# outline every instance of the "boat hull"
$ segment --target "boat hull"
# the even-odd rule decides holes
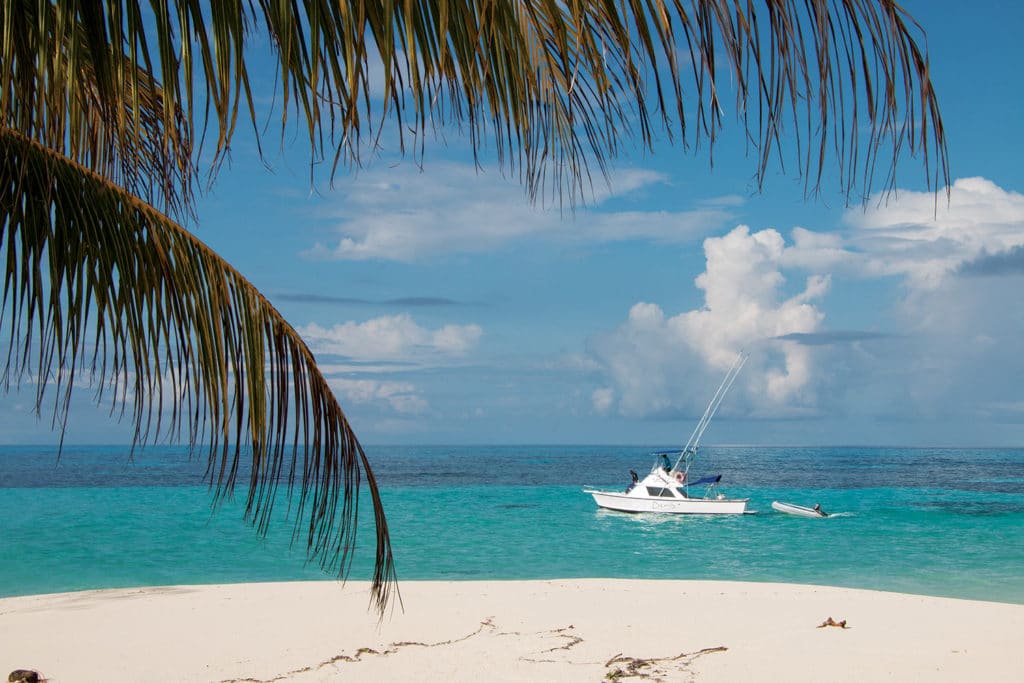
[[[811,518],[822,518],[828,516],[811,508],[778,501],[774,501],[771,505],[773,509],[780,512],[792,515]]]
[[[671,499],[633,496],[617,493],[588,490],[599,507],[612,510],[637,513],[644,512],[655,512],[675,514],[745,514],[748,499],[702,498]]]

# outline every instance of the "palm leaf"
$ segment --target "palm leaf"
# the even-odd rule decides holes
[[[62,3],[52,5],[25,0],[14,0],[0,9],[0,57],[3,65],[0,98],[1,124],[14,129],[96,172],[167,213],[184,216],[193,200],[193,128],[189,119],[191,112],[179,105],[179,93],[166,91],[153,76],[151,55],[132,45],[122,46],[97,18],[98,7],[92,3]],[[137,7],[127,12],[110,12],[109,22],[127,21],[129,26],[140,24]]]
[[[603,173],[627,142],[656,149],[660,133],[690,148],[714,143],[723,127],[725,97],[735,95],[735,115],[751,143],[759,188],[773,159],[791,164],[805,179],[808,194],[819,191],[826,169],[835,168],[843,192],[871,192],[880,163],[886,188],[895,187],[897,163],[906,152],[922,155],[929,182],[948,185],[949,173],[944,131],[919,27],[893,0],[747,0],[516,1],[462,0],[250,2],[189,0],[86,3],[14,0],[0,11],[1,104],[6,124],[108,177],[113,161],[134,169],[120,175],[146,177],[155,194],[170,194],[170,206],[187,205],[189,193],[175,194],[193,172],[187,161],[203,153],[195,127],[212,124],[213,163],[229,148],[240,114],[259,127],[248,75],[247,38],[256,26],[268,33],[277,58],[282,133],[293,117],[304,123],[314,163],[333,158],[333,167],[361,163],[384,129],[391,125],[402,149],[421,155],[424,141],[442,127],[464,129],[476,153],[492,150],[506,169],[519,174],[532,197],[548,191],[573,203],[581,198],[594,167]],[[160,108],[149,108],[144,100],[151,80],[162,85]],[[126,153],[126,141],[149,139],[153,156]],[[383,83],[369,82],[374,63],[383,67]],[[149,109],[156,116],[147,122],[138,113]],[[175,182],[160,181],[173,169]]]
[[[305,346],[266,301],[233,270],[166,216],[189,217],[200,158],[216,170],[242,118],[261,131],[249,77],[249,37],[256,28],[267,31],[277,62],[281,133],[296,119],[307,131],[312,165],[331,158],[333,170],[360,163],[390,125],[402,149],[422,158],[426,138],[450,127],[466,132],[478,160],[493,151],[503,168],[520,176],[530,196],[578,202],[586,195],[593,168],[603,174],[627,143],[656,149],[661,134],[687,148],[718,139],[727,94],[735,95],[735,115],[750,139],[759,188],[773,159],[791,162],[812,194],[833,165],[844,192],[871,191],[880,163],[888,189],[895,187],[897,163],[906,151],[923,155],[927,177],[937,185],[950,180],[944,132],[919,28],[893,0],[590,0],[302,0],[150,0],[96,2],[11,0],[0,5],[0,104],[2,240],[8,256],[2,312],[12,331],[5,383],[31,372],[38,376],[37,407],[53,380],[57,419],[63,424],[75,375],[84,367],[135,422],[137,440],[186,428],[193,443],[210,442],[210,473],[219,497],[229,493],[242,472],[242,443],[252,448],[247,511],[265,530],[281,478],[296,489],[307,548],[327,567],[348,568],[361,475],[372,493],[378,532],[374,592],[382,606],[393,575],[387,529],[366,458]],[[382,66],[382,83],[370,82],[376,66]]]
[[[184,229],[120,187],[15,131],[0,128],[0,246],[7,258],[1,317],[10,326],[11,338],[4,376],[5,389],[25,375],[36,378],[38,410],[51,390],[58,422],[65,418],[75,380],[84,372],[100,387],[113,391],[113,402],[134,420],[136,440],[145,443],[160,434],[180,435],[184,427],[192,443],[208,445],[209,476],[219,501],[229,494],[248,468],[246,515],[262,532],[267,530],[280,483],[285,482],[296,519],[295,534],[324,569],[347,575],[356,541],[356,513],[363,482],[371,495],[377,533],[374,594],[382,610],[395,577],[387,525],[368,460],[307,346],[262,295],[236,271]],[[175,399],[165,412],[162,399],[166,392]]]
[[[808,193],[819,190],[825,170],[835,165],[843,192],[870,191],[878,162],[887,163],[886,187],[894,188],[897,163],[905,151],[922,154],[929,181],[949,183],[944,132],[926,55],[916,41],[924,35],[903,10],[892,0],[787,0],[760,3],[717,0],[554,1],[420,0],[405,2],[305,2],[285,10],[266,0],[259,5],[279,52],[282,90],[306,121],[313,149],[323,155],[324,125],[337,145],[334,158],[359,164],[363,131],[376,131],[392,120],[402,142],[410,129],[413,150],[438,126],[456,126],[467,130],[475,151],[493,148],[502,164],[519,173],[532,197],[549,190],[574,202],[586,187],[592,166],[603,172],[625,143],[635,141],[653,150],[658,144],[658,120],[663,133],[689,147],[715,141],[723,125],[724,93],[735,93],[735,113],[754,149],[757,185],[762,184],[773,156],[783,160],[780,144],[792,135],[794,166],[806,179]],[[369,84],[369,66],[376,58],[384,65],[384,83]],[[372,84],[384,90],[382,102],[375,105],[366,95]],[[689,77],[679,65],[690,63]]]

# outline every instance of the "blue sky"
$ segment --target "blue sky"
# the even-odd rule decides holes
[[[242,135],[215,186],[200,204],[195,233],[253,281],[305,337],[364,443],[607,443],[671,445],[684,440],[740,347],[753,354],[704,440],[710,444],[1020,445],[1024,437],[1024,306],[1020,303],[1024,274],[1024,91],[1020,88],[1024,49],[1014,32],[1024,25],[1024,10],[1012,3],[912,1],[904,4],[924,27],[949,142],[953,190],[937,212],[919,161],[901,161],[895,197],[848,208],[833,178],[816,198],[805,199],[802,178],[771,172],[759,194],[753,184],[755,160],[744,153],[741,129],[730,115],[711,167],[705,147],[694,152],[660,143],[653,154],[630,149],[616,161],[609,188],[599,184],[589,205],[570,214],[529,204],[520,186],[492,165],[476,170],[466,140],[454,134],[427,148],[423,168],[385,152],[360,172],[316,178],[311,192],[307,153],[298,137],[278,151],[269,135],[268,171]],[[27,420],[30,391],[7,398],[0,413],[7,443],[53,441],[48,421]],[[87,402],[84,391],[69,422],[69,442],[125,441],[127,432]]]

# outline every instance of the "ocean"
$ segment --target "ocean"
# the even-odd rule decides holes
[[[399,581],[585,578],[705,579],[819,584],[1024,604],[1024,449],[733,447],[702,447],[691,475],[723,474],[721,489],[730,497],[749,497],[752,516],[633,515],[599,510],[582,488],[587,485],[619,489],[630,482],[629,470],[646,473],[657,446],[490,446],[366,447],[382,492],[391,531]],[[0,493],[5,507],[0,519],[0,596],[137,586],[333,579],[305,561],[304,547],[291,547],[291,523],[281,517],[263,538],[242,520],[241,501],[228,503],[213,514],[201,463],[179,447],[148,447],[132,455],[128,447],[65,447],[59,459],[53,448],[0,446]],[[374,552],[372,531],[362,531],[350,579],[369,580]],[[834,516],[816,521],[773,512],[772,500],[820,505]]]

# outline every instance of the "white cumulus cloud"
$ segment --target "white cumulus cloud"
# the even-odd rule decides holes
[[[743,225],[704,242],[706,269],[694,281],[704,294],[704,306],[672,316],[653,303],[638,302],[618,329],[592,340],[592,355],[601,366],[604,386],[591,396],[595,412],[614,410],[636,417],[698,412],[740,347],[754,352],[726,406],[746,400],[749,413],[768,417],[838,410],[940,419],[963,414],[1015,419],[1004,407],[1015,403],[1024,366],[1017,352],[1024,325],[1013,298],[1024,275],[1024,196],[983,178],[965,178],[951,185],[947,207],[945,193],[898,191],[890,200],[845,213],[845,232],[818,232],[799,227],[792,229],[789,244],[776,229],[752,231]],[[824,298],[833,286],[833,277],[845,287],[882,278],[898,278],[903,284],[869,330],[825,330]],[[699,397],[686,397],[696,388]]]
[[[617,398],[619,411],[628,415],[655,415],[696,409],[710,398],[706,380],[723,375],[741,349],[758,349],[742,382],[756,402],[778,412],[793,413],[813,402],[810,387],[812,350],[800,344],[775,339],[785,335],[817,331],[825,316],[815,303],[827,293],[830,281],[826,274],[808,277],[802,290],[787,298],[782,292],[786,279],[781,270],[786,251],[784,240],[774,229],[751,233],[747,226],[738,226],[724,236],[705,240],[706,269],[694,282],[704,293],[704,307],[667,317],[660,306],[643,302],[633,305],[626,321],[613,332],[593,341],[593,351],[613,386],[593,399],[595,409],[608,409]]]
[[[350,321],[325,328],[315,323],[299,328],[299,332],[315,352],[343,355],[354,360],[373,362],[378,361],[424,362],[443,356],[451,357],[464,355],[475,347],[483,335],[483,329],[476,324],[462,325],[449,324],[434,330],[420,326],[407,313],[393,316],[384,316],[361,322]]]
[[[413,261],[430,255],[493,250],[524,238],[539,237],[552,240],[607,242],[630,240],[673,242],[690,240],[726,225],[734,202],[709,203],[685,212],[651,211],[607,211],[598,209],[605,201],[644,191],[646,187],[667,181],[663,175],[643,169],[616,170],[608,187],[597,180],[588,207],[581,207],[573,214],[564,214],[557,209],[546,210],[530,204],[519,184],[496,174],[483,174],[470,164],[436,163],[425,174],[407,164],[385,170],[366,171],[335,189],[339,200],[325,216],[337,222],[338,239],[335,243],[317,244],[306,254],[327,259]]]
[[[846,222],[854,229],[849,245],[862,255],[862,268],[867,275],[902,275],[913,289],[924,290],[937,288],[944,279],[964,265],[984,256],[1004,254],[1024,245],[1024,195],[1003,189],[989,180],[978,177],[959,179],[950,187],[948,206],[944,193],[899,191],[892,199],[880,201],[867,210],[851,209],[846,213]]]
[[[351,321],[327,327],[312,323],[297,330],[316,354],[332,354],[344,357],[342,361],[318,365],[343,404],[358,404],[376,406],[405,416],[425,414],[428,410],[429,404],[420,387],[412,382],[383,379],[378,375],[399,372],[411,372],[428,368],[452,366],[476,348],[483,334],[482,328],[474,324],[462,325],[450,324],[434,329],[421,326],[407,314],[380,317],[361,322]]]
[[[612,406],[614,399],[614,393],[612,389],[608,387],[602,387],[592,391],[591,398],[594,410],[599,414],[603,415],[608,413]]]
[[[427,412],[429,404],[421,388],[412,382],[381,379],[381,375],[453,366],[475,348],[484,332],[478,325],[447,325],[434,329],[422,327],[408,314],[378,316],[361,323],[351,321],[326,328],[313,323],[297,330],[314,353],[343,355],[343,360],[318,365],[341,402],[375,405],[404,416],[421,415]]]
[[[415,385],[405,382],[383,381],[375,379],[362,379],[332,378],[328,382],[332,389],[343,403],[357,403],[361,404],[384,403],[396,412],[403,414],[419,414],[427,411],[428,402],[420,396]]]

